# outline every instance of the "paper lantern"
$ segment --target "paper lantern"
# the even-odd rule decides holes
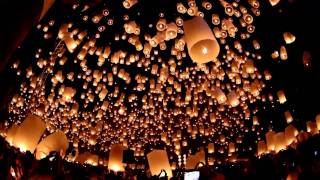
[[[36,159],[40,160],[50,154],[50,152],[54,151],[58,152],[62,152],[62,155],[64,155],[68,147],[69,143],[67,138],[65,134],[61,131],[58,131],[48,136],[41,141],[38,145],[36,149]]]
[[[202,149],[202,151],[198,152],[194,155],[191,155],[187,158],[185,168],[186,169],[188,170],[195,169],[197,164],[200,162],[204,163],[205,165],[205,153]]]
[[[208,146],[208,153],[214,153],[214,143],[209,143]]]
[[[77,41],[75,41],[71,36],[69,32],[68,34],[66,34],[63,40],[65,42],[67,49],[70,53],[73,53],[74,51],[77,47],[78,46]]]
[[[307,131],[307,132],[311,133],[313,135],[318,133],[317,125],[316,122],[308,121],[307,123],[306,121]]]
[[[203,18],[201,17],[195,17],[190,20],[185,21],[183,26],[185,35],[185,39],[190,57],[195,62],[200,64],[205,63],[206,63],[215,59],[219,55],[220,47],[210,28]]]
[[[120,172],[124,171],[124,166],[122,162],[123,158],[123,153],[124,147],[120,144],[115,144],[111,146],[111,149],[109,155],[108,165],[108,169],[116,172],[122,171]]]
[[[275,135],[275,132],[271,131],[270,131],[268,132],[267,132],[265,136],[266,136],[266,142],[268,151],[274,151],[275,149],[275,137],[274,139]]]
[[[284,39],[286,43],[286,44],[290,44],[294,42],[296,38],[293,34],[288,32],[284,32],[283,35]]]
[[[234,153],[236,149],[235,150],[235,145],[232,141],[230,144],[229,142],[229,153]]]
[[[168,153],[164,150],[153,150],[153,151],[147,154],[147,158],[149,166],[152,176],[157,176],[160,174],[161,170],[165,170],[169,178],[173,176],[172,173],[171,167],[169,161],[167,154]]]
[[[281,46],[280,49],[280,59],[283,60],[287,60],[288,58],[288,56],[287,51],[285,46]]]
[[[6,139],[7,142],[11,145],[13,145],[13,141],[19,126],[15,124],[13,124],[7,132]]]
[[[290,112],[291,111],[287,111],[284,113],[286,120],[286,121],[288,124],[292,122],[293,120],[293,118]]]
[[[239,101],[237,93],[235,91],[231,91],[227,96],[229,104],[233,107],[235,107],[239,105],[240,101]]]
[[[267,146],[263,140],[260,140],[257,145],[257,153],[259,157],[261,155],[267,153]]]
[[[287,101],[284,91],[280,90],[277,92],[277,94],[279,101],[280,104],[283,104]]]
[[[13,144],[15,147],[20,148],[21,151],[29,151],[33,153],[40,139],[46,128],[45,122],[38,116],[30,114],[28,114],[24,121],[20,124],[14,137]]]
[[[286,147],[286,141],[284,132],[280,132],[276,134],[275,134],[274,138],[275,146],[275,152],[278,153],[280,151],[285,149]]]
[[[298,135],[298,131],[297,130],[293,125],[290,125],[285,128],[285,133],[286,145],[290,145],[291,144],[295,141],[297,140],[296,137]]]

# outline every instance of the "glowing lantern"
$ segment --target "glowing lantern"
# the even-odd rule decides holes
[[[291,111],[286,111],[285,113],[284,111],[284,116],[285,114],[286,121],[288,124],[292,122],[293,120],[293,118],[290,112]]]
[[[284,132],[280,132],[276,134],[275,134],[274,138],[275,144],[275,152],[277,153],[282,150],[286,148],[286,141]]]
[[[240,102],[239,101],[237,93],[235,91],[231,91],[227,96],[229,104],[233,107],[234,107],[238,106]]]
[[[77,41],[74,40],[70,35],[71,34],[69,34],[65,36],[63,40],[65,42],[67,49],[70,53],[73,53],[74,51],[77,47],[78,46]]]
[[[61,131],[58,131],[48,136],[41,141],[38,145],[36,149],[36,159],[41,160],[39,159],[45,158],[48,154],[49,156],[50,152],[54,151],[62,153],[62,157],[64,156],[69,144],[68,140],[65,134]]]
[[[286,46],[281,46],[280,49],[280,59],[283,60],[287,60],[288,58],[287,51],[285,47]]]
[[[265,136],[266,136],[266,142],[268,151],[274,151],[275,149],[275,134],[276,136],[275,132],[271,131],[267,132]]]
[[[177,37],[177,25],[175,23],[171,23],[167,25],[166,34],[166,39],[168,40],[173,39]]]
[[[258,155],[259,156],[266,153],[267,151],[267,146],[263,140],[262,140],[258,142],[257,148],[258,152],[257,151]]]
[[[284,91],[280,90],[277,92],[277,94],[279,101],[280,104],[283,104],[287,101]]]
[[[185,39],[190,57],[195,62],[200,64],[209,62],[217,58],[218,54],[219,56],[220,47],[210,28],[203,18],[199,17],[195,17],[190,20],[186,21],[185,20],[183,27],[184,27]]]
[[[15,124],[13,124],[7,132],[6,139],[7,142],[11,145],[12,145],[13,141],[19,126]]]
[[[16,147],[20,148],[21,151],[29,151],[33,153],[40,139],[46,128],[45,122],[38,116],[30,114],[29,114],[21,124],[20,124],[13,141],[13,145]]]
[[[296,137],[298,135],[298,131],[297,130],[293,125],[290,125],[285,128],[285,133],[286,145],[290,145],[291,144],[295,141],[297,140]]]
[[[286,44],[290,44],[294,42],[296,38],[294,35],[288,32],[284,32],[283,35],[284,39],[286,43]]]
[[[219,104],[222,104],[226,102],[227,100],[227,98],[224,92],[219,88],[215,88],[215,93],[216,95],[215,96]]]
[[[122,162],[123,158],[123,153],[124,147],[120,144],[115,144],[111,146],[111,149],[109,155],[108,165],[108,169],[116,172],[121,171],[121,172],[124,171],[124,166]]]
[[[318,133],[317,124],[315,122],[309,121],[307,123],[306,121],[307,131],[307,132],[311,133],[313,135],[317,133]]]
[[[229,142],[229,153],[234,153],[235,151],[235,145],[232,141],[230,144]]]
[[[209,154],[214,153],[214,143],[209,143],[208,146],[208,153],[211,153]]]
[[[189,170],[191,169],[195,169],[197,164],[200,162],[204,163],[205,165],[205,153],[202,149],[202,151],[198,152],[194,155],[190,155],[187,159],[186,162],[185,169]]]
[[[147,153],[147,158],[149,166],[152,176],[156,175],[157,176],[160,174],[161,170],[165,170],[166,173],[169,178],[173,176],[172,173],[171,167],[169,161],[167,154],[168,153],[164,150],[153,150],[153,151],[148,154]]]

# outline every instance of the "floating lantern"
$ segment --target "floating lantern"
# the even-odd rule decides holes
[[[286,44],[290,44],[294,42],[296,38],[294,35],[288,32],[284,32],[283,35],[284,39],[286,43]]]
[[[111,146],[111,149],[109,155],[108,165],[108,169],[117,172],[121,171],[120,172],[124,171],[124,166],[122,162],[123,158],[123,153],[124,147],[120,144],[115,144]]]
[[[18,148],[22,151],[29,151],[33,153],[40,139],[46,128],[45,122],[38,116],[30,114],[28,114],[24,121],[20,124],[14,137],[13,141],[13,145]]]
[[[184,28],[185,35],[185,39],[190,57],[195,62],[200,64],[205,63],[206,63],[215,59],[219,55],[220,47],[210,28],[203,18],[199,17],[195,17],[190,20],[186,21],[185,21],[183,26]]]
[[[58,131],[50,135],[45,138],[37,145],[35,158],[39,160],[44,158],[50,154],[50,152],[57,151],[55,152],[60,152],[60,154],[62,157],[64,156],[69,145],[68,139],[67,138],[65,134],[61,131]]]

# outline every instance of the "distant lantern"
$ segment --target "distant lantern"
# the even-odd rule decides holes
[[[229,145],[229,153],[234,153],[236,149],[235,146],[236,145],[232,142],[230,142]]]
[[[283,90],[279,90],[277,93],[277,94],[279,101],[280,104],[284,104],[287,100],[285,94]]]
[[[214,143],[209,143],[208,146],[208,153],[211,153],[209,154],[214,153]]]
[[[33,153],[40,139],[46,128],[45,122],[41,119],[41,117],[35,115],[29,114],[25,119],[19,126],[13,141],[13,145],[16,147],[20,148],[21,151],[29,151]]]
[[[292,122],[293,120],[293,118],[290,112],[291,111],[286,111],[285,113],[284,111],[284,116],[285,114],[286,121],[288,124]]]
[[[148,154],[147,153],[147,158],[149,166],[152,176],[157,176],[162,172],[160,171],[164,170],[169,178],[173,176],[172,174],[172,170],[170,165],[167,153],[165,150],[153,150],[153,151]],[[161,176],[164,176],[164,174],[161,174]]]
[[[288,32],[284,32],[283,35],[284,39],[286,43],[286,44],[290,44],[294,42],[296,38],[293,34]]]
[[[124,147],[120,144],[115,144],[111,146],[111,149],[109,155],[108,165],[108,169],[117,172],[121,171],[120,172],[124,171],[124,166],[122,162],[123,160],[123,153]]]
[[[287,60],[288,58],[288,56],[287,51],[285,46],[281,46],[280,49],[280,59],[283,60]]]
[[[48,136],[41,141],[38,145],[36,149],[36,159],[40,160],[40,159],[44,158],[50,154],[50,152],[57,151],[55,152],[60,152],[60,155],[64,156],[68,147],[69,143],[67,138],[65,134],[61,131],[58,131]]]
[[[231,91],[227,96],[229,104],[233,107],[235,107],[239,105],[239,103],[240,103],[238,98],[239,98],[236,92],[235,91]]]
[[[190,20],[186,21],[185,20],[183,27],[184,27],[185,39],[190,57],[195,62],[200,64],[209,62],[217,58],[218,54],[219,56],[220,47],[209,26],[206,22],[202,17],[195,17]]]

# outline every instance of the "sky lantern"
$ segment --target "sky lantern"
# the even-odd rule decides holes
[[[195,17],[190,20],[185,21],[183,27],[184,27],[185,35],[185,39],[187,46],[189,54],[192,60],[197,63],[200,64],[215,60],[218,56],[220,51],[220,47],[216,39],[213,34],[208,25],[203,18],[199,17]]]
[[[274,151],[275,149],[276,144],[275,139],[275,135],[277,134],[273,131],[268,131],[270,132],[267,132],[265,136],[266,136],[266,140],[267,148],[268,151]]]
[[[279,90],[277,93],[278,99],[280,104],[284,104],[287,100],[285,94],[283,90]]]
[[[58,152],[63,156],[64,156],[69,145],[68,139],[67,138],[65,134],[61,131],[58,131],[50,135],[45,138],[37,145],[36,152],[36,159],[38,159],[38,160],[43,158],[50,154],[50,152],[54,151]]]
[[[11,146],[13,143],[13,141],[19,126],[15,124],[13,124],[8,130],[6,136],[6,140]]]
[[[290,124],[293,120],[293,118],[290,112],[291,111],[286,111],[284,112],[285,118],[287,123]]]
[[[286,145],[289,145],[294,142],[297,141],[296,135],[297,137],[298,133],[298,132],[296,128],[291,124],[290,125],[286,127],[284,133],[285,133]]]
[[[286,44],[290,44],[294,42],[296,38],[292,33],[288,32],[284,32],[283,35],[284,39],[286,43]]]
[[[120,172],[124,171],[124,166],[122,162],[123,158],[123,153],[124,147],[120,144],[115,144],[111,146],[111,149],[109,155],[108,165],[108,169],[117,172],[121,171]]]
[[[167,153],[165,150],[154,150],[147,154],[147,158],[149,166],[152,176],[157,176],[160,174],[161,170],[165,170],[166,173],[169,178],[173,176]]]
[[[277,133],[276,133],[274,137],[275,147],[275,152],[277,153],[282,150],[284,150],[286,147],[286,143],[287,145],[284,132],[279,132]]]
[[[40,139],[46,128],[45,122],[38,116],[30,114],[28,114],[24,121],[20,124],[16,133],[13,140],[13,145],[18,148],[22,151],[29,151],[33,153]]]

